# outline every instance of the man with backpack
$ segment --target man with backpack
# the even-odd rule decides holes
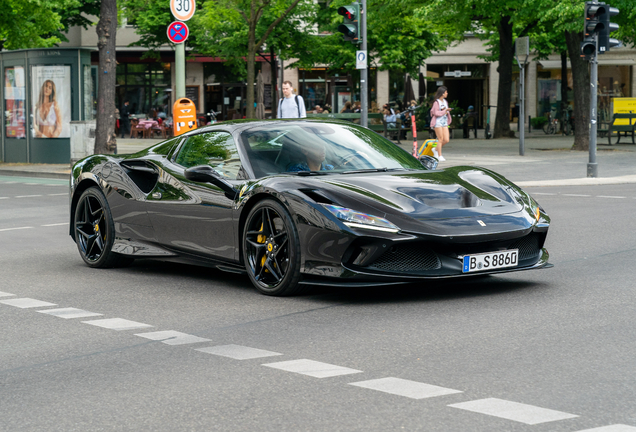
[[[283,96],[279,101],[277,114],[277,118],[281,119],[288,118],[306,118],[306,110],[302,96],[296,95],[293,94],[293,89],[291,81],[284,81],[282,86]]]

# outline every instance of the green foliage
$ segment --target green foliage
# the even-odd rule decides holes
[[[547,122],[548,124],[548,119],[545,117],[532,117],[531,120],[531,124],[534,129],[541,129]]]

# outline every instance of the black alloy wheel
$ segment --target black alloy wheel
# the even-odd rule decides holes
[[[80,255],[87,265],[97,268],[104,268],[122,266],[131,263],[134,259],[111,252],[114,241],[114,225],[108,204],[101,190],[95,187],[91,187],[82,194],[75,209],[74,224],[75,239]]]
[[[257,204],[249,213],[243,233],[243,256],[247,272],[254,286],[263,294],[275,296],[285,296],[298,294],[304,290],[304,286],[299,284],[300,276],[300,249],[297,231],[287,210],[278,202],[271,200],[264,200]]]

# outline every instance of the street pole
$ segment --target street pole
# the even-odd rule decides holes
[[[597,118],[597,93],[598,71],[598,63],[597,59],[598,47],[598,34],[595,38],[596,47],[591,62],[591,75],[590,88],[591,92],[590,113],[590,118],[591,124],[589,142],[589,161],[587,167],[587,177],[598,177],[596,157]]]
[[[175,45],[175,75],[176,95],[176,99],[183,98],[186,96],[185,75],[185,43],[180,43]]]
[[[525,63],[522,65],[520,65],[520,107],[519,116],[520,124],[519,122],[520,136],[520,140],[519,155],[524,157],[525,153],[525,111],[524,107],[525,103]]]
[[[361,117],[360,124],[364,127],[368,127],[368,61],[367,62],[367,67],[361,70],[361,83],[360,87],[361,91]],[[367,59],[368,59],[367,42],[367,13],[366,15],[367,0],[362,0],[361,21],[362,45],[361,49],[367,54]]]

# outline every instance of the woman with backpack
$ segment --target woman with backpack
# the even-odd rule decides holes
[[[438,142],[437,149],[437,156],[440,161],[446,161],[442,154],[442,147],[449,142],[449,126],[452,122],[452,118],[450,114],[451,108],[450,108],[446,99],[448,95],[447,87],[442,86],[437,89],[434,102],[430,111],[431,117],[430,127],[434,128]]]

